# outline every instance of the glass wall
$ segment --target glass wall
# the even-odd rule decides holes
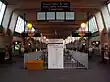
[[[108,10],[110,14],[110,3],[107,5],[108,9]]]
[[[85,31],[89,31],[88,30],[92,33],[94,33],[98,31],[99,31],[98,28],[95,17],[92,17],[86,24]],[[88,28],[89,25],[89,30]],[[88,23],[89,23],[89,24],[88,25]]]
[[[104,28],[104,25],[101,14],[102,13],[98,12],[95,14],[98,25],[100,33]]]
[[[0,25],[1,25],[3,18],[4,13],[5,11],[6,5],[2,2],[0,0]]]
[[[15,28],[15,32],[21,33],[24,32],[24,20],[19,16],[17,20],[16,27]],[[25,23],[26,25],[26,22]]]
[[[89,31],[91,31],[93,33],[98,31],[98,28],[96,22],[95,17],[92,17],[89,21]]]
[[[104,25],[106,28],[108,32],[110,29],[110,15],[109,11],[110,7],[109,5],[107,9],[107,6],[103,6],[101,9],[102,14],[103,18]]]

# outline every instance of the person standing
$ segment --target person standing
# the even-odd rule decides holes
[[[22,45],[21,49],[20,53],[21,52],[20,56],[24,56],[24,52],[25,50],[23,46]]]
[[[91,58],[93,54],[93,50],[92,46],[90,46],[88,52],[89,50],[89,57]]]
[[[12,62],[12,47],[13,46],[9,45],[7,47],[9,55],[9,60],[8,58],[9,62]]]
[[[105,63],[104,53],[105,51],[103,46],[101,49],[101,63]]]

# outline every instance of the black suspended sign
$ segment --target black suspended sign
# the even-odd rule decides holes
[[[21,36],[24,37],[41,37],[41,33],[35,33],[31,34],[27,33],[22,33]]]
[[[45,12],[50,11],[62,11],[67,12],[65,11],[70,11],[70,2],[41,2],[41,11]]]
[[[92,33],[87,31],[83,32],[72,32],[72,37],[91,37],[92,35]]]

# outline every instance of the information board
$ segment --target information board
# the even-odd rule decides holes
[[[64,12],[69,11],[70,11],[70,2],[41,2],[41,11],[46,11],[44,12],[49,11],[66,11]]]

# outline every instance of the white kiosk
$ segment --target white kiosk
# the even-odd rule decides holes
[[[63,39],[49,39],[48,44],[48,69],[63,69],[64,67],[64,66],[63,63],[64,65],[63,60],[63,47],[64,49],[63,43]]]

